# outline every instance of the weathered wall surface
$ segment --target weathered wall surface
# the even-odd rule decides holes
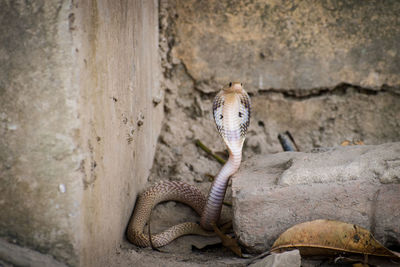
[[[157,104],[161,95],[159,84],[158,30],[158,9],[156,1],[100,1],[80,3],[74,10],[76,17],[73,34],[78,67],[77,78],[81,87],[81,95],[79,100],[81,120],[82,124],[79,137],[81,147],[87,154],[81,166],[84,176],[83,180],[82,225],[82,252],[81,256],[82,266],[111,266],[116,263],[112,262],[111,258],[124,237],[127,224],[133,209],[137,193],[144,187],[153,161],[156,141],[161,127],[162,113],[162,104]]]
[[[179,1],[174,1],[176,14],[175,43],[172,52],[186,67],[189,74],[196,81],[198,89],[204,91],[215,91],[215,88],[206,85],[219,85],[233,78],[243,80],[251,92],[262,89],[305,89],[335,86],[343,82],[366,87],[380,88],[382,84],[398,85],[400,81],[398,73],[400,58],[398,51],[398,44],[400,40],[400,19],[397,15],[400,10],[399,4],[394,1],[328,1],[292,1],[288,2],[274,1],[209,1],[205,3],[197,1]]]
[[[221,167],[216,161],[207,155],[193,143],[198,138],[215,152],[226,155],[225,148],[215,128],[211,112],[212,102],[216,92],[232,79],[242,81],[252,97],[252,118],[244,149],[244,161],[251,165],[253,158],[282,151],[277,136],[279,132],[290,130],[302,152],[313,148],[337,146],[345,139],[360,139],[371,146],[400,140],[400,95],[399,56],[400,22],[397,15],[400,6],[398,2],[349,1],[205,1],[161,0],[160,5],[160,45],[164,78],[161,85],[165,88],[165,119],[156,152],[156,158],[151,177],[152,181],[168,179],[185,181],[196,185],[206,194],[210,187],[209,175],[215,175]],[[155,210],[152,221],[154,231],[158,230],[156,220],[164,227],[175,223],[180,212],[180,221],[199,219],[181,206],[165,204]],[[191,244],[189,239],[184,237],[173,242],[168,249],[183,253],[182,243]],[[230,189],[226,200],[230,199]]]
[[[0,259],[22,265],[28,263],[39,266],[44,262],[53,262],[52,258],[72,266],[110,266],[110,258],[124,238],[124,232],[138,192],[144,185],[152,164],[156,140],[160,129],[162,116],[162,104],[158,105],[162,95],[159,90],[158,31],[158,10],[156,1],[41,1],[29,2],[1,1],[0,6],[0,233]],[[26,247],[49,256],[47,261],[37,254],[24,253]],[[7,241],[25,248],[15,249],[7,245]]]
[[[25,246],[41,252],[50,254],[59,259],[67,261],[71,264],[76,264],[80,238],[75,233],[79,232],[80,204],[82,197],[82,174],[79,170],[80,162],[83,156],[82,151],[78,151],[76,136],[79,123],[77,108],[79,96],[78,84],[72,82],[73,65],[72,42],[68,27],[69,2],[40,1],[29,4],[12,1],[1,1],[0,12],[1,23],[0,30],[0,113],[1,118],[0,131],[0,236],[21,246]]]
[[[244,150],[244,160],[256,154],[274,153],[283,151],[277,139],[278,133],[289,129],[303,152],[315,147],[336,146],[346,139],[361,139],[367,144],[377,144],[399,141],[400,123],[400,90],[399,59],[400,21],[398,15],[400,4],[395,1],[289,1],[209,1],[205,3],[196,1],[165,0],[160,2],[160,16],[162,63],[165,78],[163,85],[166,89],[165,106],[166,118],[158,147],[152,176],[154,180],[168,178],[200,182],[207,179],[206,173],[216,174],[220,166],[197,149],[192,140],[198,138],[216,151],[223,152],[225,148],[217,134],[212,120],[211,107],[213,97],[220,88],[231,80],[241,80],[252,97],[252,119]]]

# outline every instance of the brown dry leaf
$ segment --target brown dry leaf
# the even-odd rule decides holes
[[[302,256],[324,255],[326,256],[339,254],[344,252],[396,258],[400,259],[400,254],[392,251],[386,248],[373,238],[372,234],[367,230],[357,225],[337,221],[327,220],[315,220],[296,225],[290,228],[280,235],[271,248],[271,252],[280,252],[290,250],[295,248],[300,250]]]

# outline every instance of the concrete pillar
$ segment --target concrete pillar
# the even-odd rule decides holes
[[[158,36],[158,1],[46,1],[29,2],[0,1],[0,217],[0,260],[18,265],[24,265],[24,260],[35,266],[62,264],[73,266],[109,266],[108,257],[120,244],[138,192],[145,184],[153,159],[156,141],[160,130],[162,115],[161,93],[159,83]]]

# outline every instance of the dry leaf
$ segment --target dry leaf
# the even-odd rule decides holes
[[[271,249],[271,252],[280,252],[290,250],[295,248],[300,250],[301,255],[305,256],[324,255],[332,255],[339,254],[344,252],[396,258],[400,259],[400,254],[392,251],[386,248],[373,238],[372,234],[367,230],[357,225],[337,221],[327,220],[316,220],[295,225],[287,230],[276,240]]]

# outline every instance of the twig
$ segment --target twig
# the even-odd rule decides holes
[[[223,201],[223,203],[224,205],[232,207],[233,206],[232,202],[227,201]]]
[[[208,154],[212,156],[215,159],[221,164],[222,164],[222,165],[226,163],[226,160],[223,159],[217,155],[213,153],[211,149],[210,149],[206,146],[199,140],[197,139],[195,142],[198,147],[199,147]]]

